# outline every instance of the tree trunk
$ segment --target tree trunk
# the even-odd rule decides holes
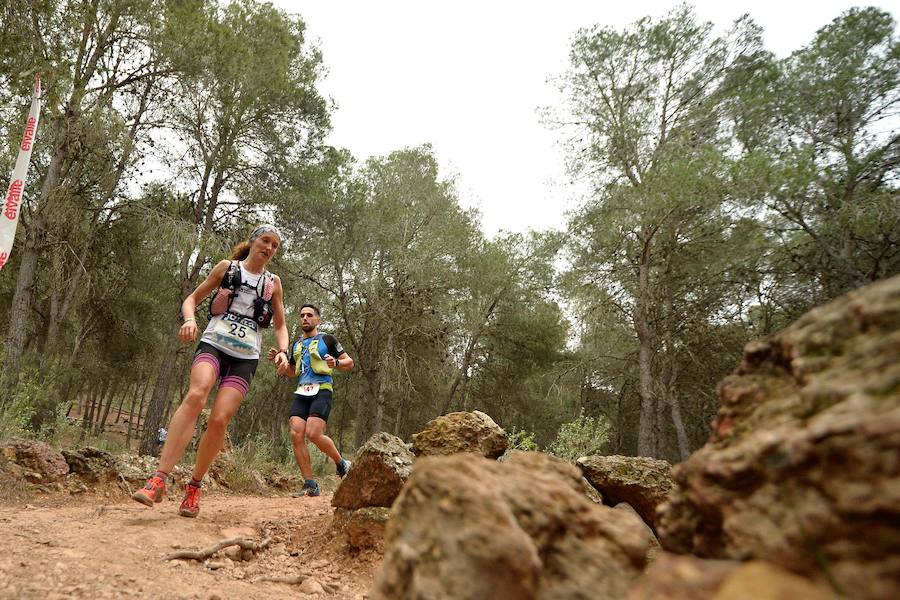
[[[378,373],[370,370],[362,370],[363,382],[362,390],[358,397],[355,442],[357,448],[361,447],[371,436],[380,430],[380,420],[378,416],[378,408],[380,384]]]
[[[176,361],[179,341],[178,334],[181,324],[181,319],[177,316],[172,322],[169,336],[161,363],[158,375],[142,427],[141,443],[138,452],[143,455],[154,455],[157,444],[157,430],[164,425],[164,417],[170,384]]]
[[[681,415],[680,402],[676,394],[671,390],[667,395],[667,399],[670,409],[673,425],[676,435],[680,459],[682,461],[686,460],[690,454],[690,446],[684,423]]]
[[[108,417],[112,407],[115,402],[116,393],[120,391],[117,385],[110,385],[110,392],[108,401],[104,409],[98,428],[98,433],[104,434],[107,423]],[[121,394],[120,398],[121,398],[119,405],[120,407],[119,412],[121,412],[121,404],[124,398],[127,393],[127,389],[125,394]]]
[[[33,287],[45,228],[45,220],[42,214],[35,215],[26,231],[26,237],[11,306],[4,360],[4,370],[2,386],[5,400],[11,399],[18,382],[21,355],[24,349],[27,336],[27,329],[30,318]]]
[[[639,344],[639,392],[641,401],[638,440],[638,456],[653,456],[655,448],[654,437],[655,405],[652,388],[652,367],[651,363],[653,354],[649,318],[650,289],[649,272],[649,242],[645,242],[638,268],[638,291],[635,305],[634,324]]]
[[[94,417],[96,422],[93,425],[93,431],[94,435],[99,435],[103,430],[110,407],[114,400],[115,384],[111,378],[107,384],[99,400]]]
[[[129,414],[128,426],[126,436],[126,446],[130,451],[131,445],[132,434],[140,428],[140,420],[144,405],[147,391],[149,387],[149,381],[145,381],[144,385],[140,393],[140,401],[138,407],[137,415],[134,414],[134,398],[132,401]]]

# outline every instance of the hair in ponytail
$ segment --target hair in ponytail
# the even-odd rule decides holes
[[[243,261],[249,256],[251,245],[249,241],[243,241],[235,246],[232,251],[232,255],[230,260],[236,260]]]

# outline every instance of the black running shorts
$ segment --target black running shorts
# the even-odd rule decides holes
[[[290,412],[291,417],[298,417],[306,421],[311,416],[317,417],[327,422],[331,410],[332,402],[332,394],[331,390],[324,390],[320,389],[316,395],[312,396],[303,396],[295,393]]]
[[[258,359],[242,359],[233,357],[226,353],[205,342],[200,342],[194,355],[193,365],[204,362],[213,366],[219,378],[219,388],[230,387],[241,392],[245,396],[249,390],[250,385],[258,365]]]

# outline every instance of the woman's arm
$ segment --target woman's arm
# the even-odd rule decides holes
[[[207,277],[192,293],[187,296],[183,302],[181,310],[184,321],[179,331],[179,339],[184,343],[189,343],[195,340],[198,330],[195,318],[195,313],[197,305],[201,302],[215,289],[220,286],[223,277],[230,264],[230,260],[222,260],[214,267]]]

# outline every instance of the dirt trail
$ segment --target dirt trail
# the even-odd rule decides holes
[[[364,598],[381,558],[376,554],[361,554],[351,558],[341,551],[330,530],[331,514],[330,493],[314,498],[266,497],[239,496],[210,493],[204,495],[200,516],[194,520],[177,515],[179,497],[169,499],[151,509],[121,497],[111,501],[100,497],[71,499],[47,497],[30,504],[0,506],[0,536],[7,551],[0,553],[0,598],[37,598],[48,600],[63,598],[126,598],[130,597],[202,599],[261,598],[305,598],[300,585],[258,581],[259,577],[307,575],[334,591],[317,597],[338,600]],[[187,560],[162,561],[163,556],[178,549],[200,550],[227,538],[243,536],[259,541],[262,528],[275,538],[270,546],[246,562],[226,559],[222,551],[204,563]]]

